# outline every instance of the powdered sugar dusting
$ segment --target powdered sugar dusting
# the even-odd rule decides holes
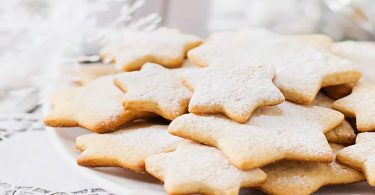
[[[375,185],[375,180],[373,179],[369,180],[369,174],[371,178],[375,178],[374,172],[369,168],[375,166],[375,162],[371,160],[375,159],[375,133],[371,132],[367,132],[365,133],[361,133],[357,135],[356,144],[351,146],[349,146],[339,151],[337,157],[340,161],[341,162],[358,169],[362,169],[368,176],[368,180],[371,185]]]
[[[336,43],[333,48],[336,53],[341,56],[351,60],[357,64],[362,74],[362,77],[356,85],[355,85],[351,94],[339,100],[334,103],[334,108],[343,112],[352,117],[355,115],[357,119],[357,127],[359,131],[370,131],[375,130],[375,63],[375,59],[374,55],[375,51],[375,44],[368,42],[356,42],[349,41],[345,42]]]
[[[338,110],[342,111],[352,117],[355,116],[356,118],[357,127],[359,131],[371,131],[375,130],[375,83],[360,83],[356,86],[355,86],[351,94],[345,97],[334,102],[333,107]]]
[[[201,69],[194,69],[183,75],[185,82],[188,86],[194,90],[193,96],[189,104],[189,111],[195,113],[203,113],[207,114],[212,113],[224,113],[233,120],[240,122],[245,122],[250,116],[254,109],[260,106],[269,105],[273,105],[283,102],[284,98],[282,94],[272,82],[274,74],[272,67],[263,65],[254,66],[234,67],[228,70],[218,67],[212,67]]]
[[[171,71],[156,64],[148,63],[140,71],[120,74],[116,75],[115,82],[122,90],[126,92],[124,96],[124,104],[126,108],[141,111],[145,111],[154,112],[168,119],[172,120],[176,117],[185,113],[187,109],[187,105],[192,93],[183,85],[181,80],[178,76],[174,75]]]
[[[225,194],[238,192],[241,186],[253,186],[263,181],[266,176],[260,169],[256,169],[247,171],[242,171],[230,164],[228,160],[224,157],[222,153],[214,148],[189,142],[182,142],[174,152],[157,155],[152,156],[146,159],[146,170],[153,175],[163,175],[166,190],[170,193],[195,193],[202,192],[212,194]],[[185,186],[183,188],[178,186]]]
[[[350,72],[357,73],[356,69],[349,61],[337,57],[327,52],[325,48],[307,44],[291,36],[285,36],[276,34],[268,31],[257,29],[250,29],[236,32],[217,33],[211,36],[208,41],[199,47],[189,51],[188,57],[195,63],[202,66],[225,66],[229,68],[241,65],[255,65],[262,64],[273,65],[276,73],[275,84],[281,89],[288,100],[306,103],[311,103],[322,84],[323,85],[334,85],[346,83],[352,81],[356,81],[359,75],[355,76],[352,74],[349,76],[343,74]],[[335,79],[336,75],[341,75],[340,80]]]
[[[85,108],[89,109],[95,107],[92,105],[101,105],[100,111],[96,114],[108,115],[110,112],[113,116],[123,112],[123,108],[120,107],[121,103],[121,92],[114,86],[113,81],[113,77],[107,76],[98,79],[89,84],[84,87],[78,88],[80,90],[79,93],[83,101],[76,105],[83,106],[79,109],[85,109]]]
[[[233,164],[244,169],[258,167],[284,158],[288,159],[308,161],[329,162],[332,160],[332,152],[323,133],[332,126],[334,127],[342,122],[343,118],[342,114],[329,109],[316,107],[305,107],[293,104],[294,103],[285,102],[276,106],[259,108],[254,114],[248,123],[244,124],[237,123],[219,116],[200,116],[192,114],[183,115],[174,120],[169,126],[169,130],[172,134],[217,147],[223,151]]]
[[[96,132],[105,132],[112,131],[128,121],[149,114],[144,112],[130,112],[123,109],[122,104],[122,92],[113,85],[113,77],[109,76],[104,77],[101,77],[91,82],[84,86],[64,90],[54,93],[51,99],[53,106],[52,110],[45,119],[47,126],[51,121],[52,125],[57,124],[57,126],[82,126]],[[64,121],[76,121],[77,124],[73,125],[71,123],[65,124]]]
[[[107,162],[101,166],[115,165],[133,169],[137,171],[143,169],[144,161],[145,158],[151,155],[166,152],[173,151],[182,140],[181,138],[171,135],[167,131],[167,126],[159,125],[155,125],[137,122],[131,126],[109,134],[89,134],[78,137],[75,144],[80,148],[84,150],[78,158],[78,163],[82,159],[93,159],[93,161],[102,162]]]
[[[281,161],[263,168],[267,175],[267,179],[265,183],[261,185],[262,189],[269,193],[276,194],[310,194],[317,190],[322,186],[329,185],[351,183],[362,181],[364,178],[363,174],[359,171],[349,168],[334,161],[330,163],[311,163],[292,161]],[[332,145],[335,151],[344,147],[337,145]]]
[[[177,147],[177,145],[182,139],[178,137],[171,135],[167,132],[167,126],[161,125],[153,125],[149,124],[147,125],[137,125],[109,134],[111,142],[116,142],[120,146],[124,148],[131,148],[139,155],[146,157],[150,155],[173,150]]]
[[[109,45],[101,51],[101,55],[108,61],[115,61],[118,68],[125,70],[135,70],[140,69],[144,62],[152,62],[159,63],[167,67],[177,67],[181,65],[186,54],[187,50],[199,45],[201,41],[198,37],[191,35],[183,34],[179,31],[175,29],[161,28],[155,31],[133,32],[129,32],[123,36],[123,40]]]
[[[356,66],[360,71],[362,74],[362,78],[361,76],[360,82],[369,83],[367,82],[375,83],[375,54],[374,56],[375,50],[375,43],[371,42],[345,41],[344,42],[340,42],[333,44],[332,49],[335,54],[351,61],[356,64]]]

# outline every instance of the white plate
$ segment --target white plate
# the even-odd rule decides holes
[[[108,191],[119,195],[123,195],[127,194],[132,195],[159,194],[166,194],[164,191],[162,186],[158,180],[146,174],[138,174],[131,171],[118,168],[90,168],[82,167],[77,165],[75,159],[79,155],[79,151],[75,147],[75,138],[80,135],[92,133],[82,128],[54,128],[46,127],[51,141],[64,161],[89,180]],[[347,185],[325,187],[319,190],[316,194],[375,194],[375,188],[371,187],[363,181],[362,183]],[[242,190],[240,194],[261,194],[259,191],[253,190]]]

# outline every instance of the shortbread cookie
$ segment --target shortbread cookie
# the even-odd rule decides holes
[[[242,66],[234,67],[228,70],[216,67],[211,67],[200,69],[196,69],[185,75],[184,80],[185,84],[194,91],[192,98],[189,104],[189,112],[200,114],[216,114],[220,113],[224,114],[233,120],[242,123],[246,122],[250,117],[252,112],[258,107],[270,105],[276,105],[284,101],[284,97],[277,87],[273,84],[272,80],[274,76],[274,72],[272,66],[259,65],[255,66]]]
[[[306,195],[311,194],[320,188],[327,185],[349,184],[362,181],[365,179],[363,173],[340,164],[334,161],[330,163],[313,163],[284,160],[262,168],[266,172],[267,176],[266,182],[261,185],[262,190],[269,194],[286,195],[296,194],[301,195]],[[332,149],[336,152],[344,147],[342,145],[331,144]]]
[[[111,75],[121,72],[112,65],[104,64],[91,64],[89,65],[80,65],[77,71],[78,80],[77,81],[80,85],[84,85],[97,78],[102,76]]]
[[[333,110],[321,107],[308,107],[300,106],[289,102],[285,102],[276,106],[263,107],[258,109],[247,124],[240,124],[220,116],[202,116],[191,114],[183,115],[173,120],[168,129],[171,134],[193,140],[201,143],[219,148],[228,158],[237,167],[244,170],[260,167],[279,160],[283,159],[318,162],[332,162],[332,151],[324,135],[324,133],[342,123],[344,116],[340,113]]]
[[[174,152],[158,154],[146,158],[146,168],[147,172],[163,181],[165,190],[170,194],[193,194],[197,193],[208,194],[221,195],[223,194],[234,195],[239,193],[240,187],[250,187],[258,185],[266,180],[266,175],[259,169],[255,169],[247,171],[243,171],[238,169],[232,165],[230,163],[220,151],[214,148],[190,142],[182,142]]]
[[[59,91],[53,94],[51,98],[52,109],[44,119],[45,125],[55,127],[73,127],[80,126],[98,133],[104,133],[113,131],[119,129],[121,125],[123,125],[135,119],[152,116],[152,114],[147,112],[137,112],[125,110],[122,105],[122,98],[123,94],[121,92],[113,83],[113,76],[105,76],[97,79],[84,86]]]
[[[274,66],[276,74],[274,82],[283,93],[286,99],[301,104],[311,104],[321,87],[344,84],[357,81],[361,75],[352,63],[329,52],[324,45],[320,47],[308,44],[300,39],[292,36],[279,35],[265,30],[256,29],[248,30],[250,29],[237,32],[218,33],[211,36],[205,43],[198,47],[189,51],[188,56],[191,61],[196,64],[202,66],[223,66],[229,69],[235,66],[248,66],[261,64],[272,65]]]
[[[363,75],[353,89],[352,93],[350,95],[338,100],[333,104],[333,108],[334,108],[342,112],[348,117],[355,117],[356,121],[357,129],[360,131],[375,131],[375,55],[374,57],[375,49],[375,43],[365,42],[352,42],[351,41],[347,42],[337,43],[334,50],[342,56],[347,58],[351,60],[357,64]]]
[[[356,140],[356,144],[345,148],[339,151],[337,155],[337,161],[341,163],[349,166],[356,169],[362,170],[365,174],[368,182],[371,186],[375,186],[375,133],[371,132],[362,133],[358,134]]]
[[[180,77],[174,74],[169,70],[159,65],[151,63],[146,63],[140,71],[123,73],[116,76],[115,82],[116,86],[124,92],[125,92],[123,104],[125,109],[136,111],[146,111],[156,113],[167,119],[171,120],[183,114],[187,111],[188,104],[191,97],[191,92],[184,86]]]
[[[362,74],[361,80],[375,82],[375,76],[374,78],[375,70],[375,59],[374,55],[375,49],[375,43],[371,42],[345,41],[344,42],[340,42],[333,44],[332,50],[335,54],[339,56],[347,59],[351,61],[357,65]],[[324,89],[328,95],[335,99],[343,98],[344,97],[352,92],[352,88],[357,84],[355,83],[349,83],[344,85],[336,86],[332,86]]]
[[[151,32],[138,32],[128,33],[124,35],[123,40],[119,43],[117,42],[104,48],[100,54],[104,61],[114,61],[117,67],[118,68],[127,71],[139,70],[142,66],[144,64],[148,62],[152,62],[160,64],[166,67],[180,67],[186,55],[187,51],[199,45],[202,41],[197,37],[192,35],[184,34],[175,29],[161,28]]]
[[[344,58],[349,60],[356,64],[362,75],[360,81],[366,83],[371,82],[371,83],[375,82],[375,75],[374,77],[375,71],[375,42],[367,42],[349,41],[345,41],[343,42],[339,42],[334,44],[332,48],[333,52],[337,55]]]
[[[356,126],[359,131],[375,131],[375,83],[365,84],[361,83],[354,87],[352,94],[348,96],[338,100],[333,104],[333,108],[343,113],[348,117],[356,117]]]
[[[82,153],[78,156],[77,161],[78,165],[93,167],[121,167],[130,169],[139,172],[145,171],[145,167],[144,162],[145,158],[152,155],[175,150],[178,144],[183,139],[169,134],[165,125],[153,125],[149,123],[144,123],[138,122],[131,126],[109,134],[89,134],[80,136],[76,138],[76,146]]]
[[[342,124],[336,127],[332,130],[328,131],[325,135],[328,141],[328,142],[332,143],[347,144],[353,144],[355,141],[356,135],[351,125],[345,120]],[[331,108],[332,104],[334,100],[333,100],[327,96],[321,93],[319,93],[314,101],[314,105],[329,108]]]
[[[295,37],[302,41],[302,42],[325,49],[329,50],[340,56],[340,52],[336,53],[335,50],[337,43],[333,43],[331,38],[325,35],[313,34],[315,35],[292,35]],[[346,84],[342,84],[340,85],[328,86],[323,88],[326,93],[331,97],[335,99],[338,99],[343,97],[351,93],[352,89],[355,84],[356,83],[350,83]],[[341,56],[344,58],[345,58],[345,56]]]

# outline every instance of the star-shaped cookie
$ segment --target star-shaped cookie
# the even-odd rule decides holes
[[[80,85],[84,85],[97,78],[102,77],[100,76],[112,75],[120,72],[119,70],[115,69],[116,68],[112,65],[106,64],[92,64],[88,65],[80,65],[77,71],[77,75],[78,79],[77,81]]]
[[[345,41],[343,42],[338,42],[333,44],[332,49],[335,54],[341,57],[349,60],[356,64],[357,67],[360,71],[362,75],[360,81],[363,81],[367,83],[370,82],[375,82],[375,76],[374,78],[375,70],[375,58],[374,54],[375,50],[375,43],[373,42],[350,41]]]
[[[330,163],[315,163],[292,161],[284,160],[262,168],[266,172],[267,176],[266,182],[262,184],[260,188],[264,191],[269,194],[288,195],[292,194],[307,195],[311,194],[320,188],[327,185],[349,184],[362,181],[365,179],[363,173],[340,164],[334,161]],[[344,147],[342,145],[331,144],[332,149],[336,152]]]
[[[180,77],[176,75],[169,70],[159,65],[150,63],[144,65],[140,71],[130,72],[117,75],[115,81],[116,86],[124,92],[124,102],[123,104],[125,109],[136,111],[146,111],[156,113],[167,119],[171,120],[185,113],[192,93],[184,86]]]
[[[375,83],[364,84],[360,83],[354,87],[353,91],[350,95],[338,100],[333,103],[333,108],[343,113],[348,117],[356,117],[356,124],[359,131],[375,131]]]
[[[358,134],[356,140],[356,144],[347,147],[339,151],[337,155],[337,161],[348,166],[356,169],[361,170],[365,173],[367,181],[371,186],[375,186],[375,133],[371,132],[367,132]]]
[[[171,134],[219,148],[227,156],[231,163],[241,169],[245,170],[260,167],[282,159],[319,162],[332,162],[332,152],[324,135],[324,133],[341,124],[344,118],[342,114],[333,110],[321,107],[306,107],[287,102],[275,106],[263,107],[258,109],[253,115],[249,122],[245,124],[240,124],[220,116],[202,116],[191,114],[183,115],[177,118],[170,124],[168,129]]]
[[[151,62],[157,63],[169,68],[181,66],[186,55],[187,51],[199,45],[201,41],[198,37],[182,33],[176,29],[161,28],[154,31],[136,32],[125,33],[121,41],[117,41],[116,44],[109,45],[102,50],[101,53],[102,58],[106,61],[114,61],[117,67],[125,71],[139,70],[144,63]]]
[[[265,30],[257,29],[246,29],[236,32],[227,32],[214,34],[202,45],[188,52],[189,59],[194,63],[201,66],[223,66],[230,69],[236,66],[248,66],[262,64],[270,65],[274,66],[276,75],[274,81],[276,85],[283,93],[286,99],[301,104],[311,104],[321,87],[343,84],[358,81],[360,74],[353,64],[347,60],[334,55],[326,49],[326,41],[318,41],[316,44],[310,44],[315,40],[308,40],[296,37],[276,34]],[[324,42],[324,45],[318,46],[320,42]]]
[[[138,112],[125,110],[122,105],[122,93],[113,83],[113,77],[109,76],[105,76],[97,79],[84,86],[63,90],[52,94],[51,99],[52,109],[44,119],[45,125],[55,127],[74,127],[78,126],[83,127],[98,133],[104,133],[113,131],[118,129],[123,125],[135,119],[152,116],[154,114],[147,112]]]
[[[147,172],[163,181],[165,190],[170,194],[193,194],[197,193],[218,195],[225,194],[238,194],[241,187],[250,187],[258,185],[266,179],[264,172],[259,169],[255,169],[247,171],[242,171],[230,164],[230,163],[220,151],[214,148],[190,142],[184,142],[179,145],[175,151],[168,153],[157,154],[146,158],[146,168]]]
[[[347,59],[355,63],[362,74],[361,81],[368,82],[375,82],[375,76],[374,78],[375,70],[375,59],[374,55],[375,49],[375,44],[372,42],[350,41],[345,41],[341,42],[333,43],[332,50],[335,54],[339,56]],[[351,93],[354,86],[356,86],[356,83],[349,83],[338,86],[331,86],[324,89],[332,98],[337,99],[342,98]]]
[[[355,141],[356,135],[353,128],[352,127],[348,121],[344,120],[342,124],[327,132],[325,135],[328,141],[328,142],[332,143],[347,144],[353,144]],[[313,104],[316,106],[320,106],[328,108],[331,108],[334,101],[330,98],[322,93],[319,93],[316,97]]]
[[[375,59],[374,55],[375,51],[375,44],[368,42],[348,42],[336,43],[335,50],[339,55],[347,58],[358,64],[358,67],[362,73],[362,77],[354,87],[351,94],[343,98],[338,100],[333,104],[333,108],[338,110],[344,113],[348,117],[356,117],[357,129],[360,131],[375,131]]]
[[[220,113],[224,114],[233,120],[242,123],[246,122],[250,117],[253,111],[257,108],[263,106],[276,105],[284,101],[284,96],[277,87],[273,84],[272,80],[274,76],[274,72],[272,66],[258,65],[252,66],[240,66],[225,70],[219,67],[211,67],[199,69],[194,69],[190,72],[183,75],[184,81],[187,86],[194,91],[192,98],[189,104],[189,112],[200,114],[216,114]]]
[[[79,165],[91,167],[121,167],[130,169],[139,172],[145,171],[145,164],[144,162],[145,158],[152,155],[175,150],[177,146],[183,139],[169,134],[167,130],[167,126],[161,125],[156,125],[138,122],[128,127],[109,134],[89,134],[80,136],[76,138],[76,146],[82,153],[78,156],[77,161]]]

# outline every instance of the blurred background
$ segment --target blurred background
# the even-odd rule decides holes
[[[291,33],[295,34],[308,33],[323,33],[329,35],[335,40],[375,40],[375,4],[373,0],[233,0],[191,0],[187,1],[175,0],[68,0],[62,1],[54,0],[0,0],[0,112],[31,112],[40,100],[34,95],[60,81],[62,76],[61,71],[61,65],[77,65],[80,60],[96,61],[99,50],[107,43],[118,39],[125,30],[151,30],[161,26],[176,27],[187,33],[191,33],[204,37],[215,31],[238,29],[248,27],[263,27],[281,33]]]

